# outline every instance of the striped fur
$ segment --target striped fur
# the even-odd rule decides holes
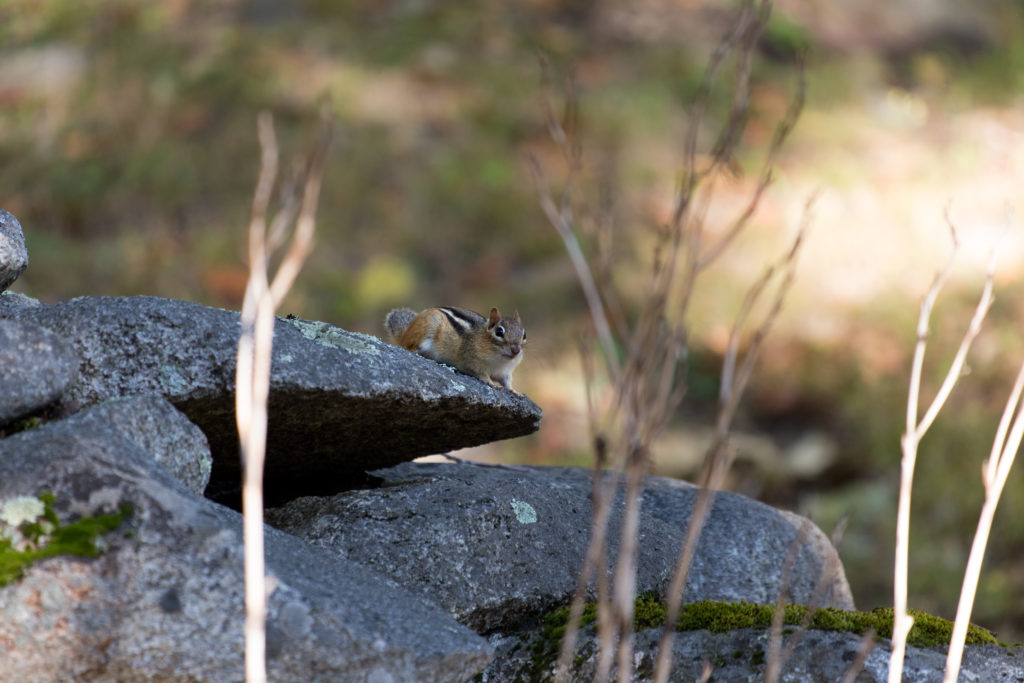
[[[394,344],[438,362],[444,363],[493,385],[511,390],[510,375],[522,359],[522,348],[527,338],[517,311],[512,318],[502,318],[497,308],[492,308],[489,318],[464,308],[447,306],[426,309],[417,314],[410,309],[395,309],[388,314],[385,323]]]
[[[469,331],[483,323],[485,319],[480,315],[468,310],[454,307],[441,307],[436,309],[442,313],[452,327],[460,336],[464,336]]]

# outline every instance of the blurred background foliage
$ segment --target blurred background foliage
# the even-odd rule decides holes
[[[584,146],[580,215],[584,225],[603,216],[615,222],[616,279],[628,300],[641,298],[653,230],[670,216],[687,110],[707,57],[735,11],[736,2],[696,0],[453,2],[437,0],[1,0],[0,19],[0,203],[23,223],[32,265],[14,288],[49,303],[80,295],[161,295],[237,309],[245,283],[243,233],[257,170],[256,113],[271,110],[284,148],[298,151],[314,139],[317,101],[328,95],[338,111],[341,135],[326,172],[315,251],[282,312],[380,335],[383,315],[395,305],[519,309],[530,331],[530,347],[516,383],[545,409],[544,427],[532,437],[478,449],[471,457],[538,464],[590,464],[578,346],[587,325],[585,308],[560,242],[540,211],[525,160],[533,152],[556,186],[565,175],[543,120],[541,53],[551,59],[555,74],[574,73]],[[690,315],[695,334],[688,400],[657,448],[656,473],[693,478],[711,432],[721,355],[736,308],[754,277],[792,238],[806,197],[821,191],[795,289],[767,347],[736,427],[738,457],[729,485],[735,490],[809,515],[828,532],[842,518],[849,520],[840,550],[860,608],[891,604],[892,545],[906,388],[918,303],[952,247],[941,213],[949,201],[965,247],[936,311],[926,378],[933,392],[969,318],[983,279],[983,262],[1024,180],[1024,6],[1017,1],[819,3],[779,0],[755,65],[750,119],[737,159],[737,175],[723,184],[709,212],[710,229],[726,224],[749,195],[767,142],[795,87],[794,56],[807,49],[808,103],[750,229],[704,282]],[[910,605],[952,618],[982,492],[979,472],[1016,366],[1024,357],[1024,237],[1017,226],[1001,241],[996,301],[958,391],[922,446],[913,498]],[[1006,640],[1024,640],[1024,484],[1018,465],[999,510],[973,619]],[[717,91],[718,112],[730,93],[724,81]]]

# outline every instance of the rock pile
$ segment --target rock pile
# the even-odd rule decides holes
[[[531,468],[523,471],[408,462],[419,456],[526,434],[538,429],[542,411],[534,403],[364,335],[316,322],[281,318],[276,321],[268,434],[266,559],[271,588],[267,626],[267,665],[271,681],[511,681],[539,670],[521,645],[537,637],[540,616],[570,599],[590,531],[592,472],[568,468]],[[238,452],[232,405],[239,314],[156,297],[81,298],[49,306],[10,291],[0,296],[0,680],[242,681],[244,608]],[[784,585],[793,601],[853,608],[852,596],[834,549],[813,523],[737,495],[718,494],[702,535],[685,592],[685,598],[773,603]],[[653,477],[647,481],[640,522],[638,590],[663,592],[671,576],[696,494],[693,486]],[[849,664],[841,654],[858,643],[857,636],[809,637],[795,650],[783,680],[821,680]],[[701,657],[765,635],[677,633],[675,677],[690,678]],[[12,215],[0,210],[0,291],[12,284],[28,262],[20,227]],[[965,660],[977,675],[1021,673],[1003,658],[977,650]],[[746,680],[765,668],[753,658],[735,659],[720,668],[725,680]],[[583,634],[573,680],[590,680],[594,637]],[[648,671],[656,635],[637,633],[636,678]],[[935,653],[912,649],[907,663],[926,662],[916,680],[933,680]],[[612,531],[621,522],[622,496],[613,504]],[[865,681],[885,678],[869,658]]]

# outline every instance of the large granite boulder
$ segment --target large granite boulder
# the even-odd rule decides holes
[[[149,417],[128,425],[122,416],[128,403],[99,407],[102,419],[84,413],[0,440],[0,527],[11,519],[9,507],[45,492],[51,492],[62,524],[126,510],[119,527],[98,537],[103,553],[94,559],[60,554],[27,567],[22,578],[0,589],[0,681],[127,680],[244,681],[243,658],[244,603],[241,519],[238,513],[191,493],[140,444],[136,427],[148,425],[161,433],[168,411],[157,407]],[[490,661],[489,644],[433,606],[358,565],[268,527],[265,548],[271,587],[267,627],[268,675],[273,681],[464,681]],[[135,402],[140,411],[153,401]]]
[[[426,455],[527,434],[537,429],[542,412],[532,401],[504,391],[366,335],[347,332],[324,323],[278,318],[275,323],[265,479],[267,501],[278,504],[300,494],[330,494],[362,483],[365,471]],[[80,372],[65,393],[64,399],[84,406],[121,396],[155,393],[166,397],[205,432],[215,461],[208,496],[238,506],[240,472],[233,396],[240,314],[188,302],[154,297],[83,297],[56,305],[19,308],[7,319],[50,328],[72,346],[82,361]]]
[[[441,606],[455,618],[482,633],[512,627],[571,599],[589,538],[592,517],[591,494],[593,473],[584,469],[541,467],[520,471],[466,465],[409,463],[373,473],[386,481],[381,488],[346,492],[327,498],[303,497],[267,513],[268,523],[379,572]],[[699,542],[684,594],[685,601],[716,600],[773,603],[786,582],[791,601],[853,609],[853,598],[835,550],[812,523],[736,494],[718,493]],[[638,566],[638,591],[664,591],[670,581],[685,534],[697,488],[665,479],[649,478],[641,512]],[[622,514],[621,493],[614,504],[609,542],[614,557]],[[782,581],[788,556],[796,549],[787,581]]]

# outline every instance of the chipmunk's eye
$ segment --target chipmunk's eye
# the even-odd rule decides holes
[[[495,329],[494,333],[496,337],[500,338],[504,338],[505,334],[505,331],[503,327],[499,325]]]
[[[527,336],[525,331],[524,329],[522,336],[522,342],[525,343],[527,338]]]

